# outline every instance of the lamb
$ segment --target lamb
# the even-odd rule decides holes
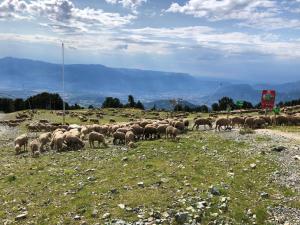
[[[38,139],[40,143],[40,151],[44,151],[44,146],[48,144],[51,140],[51,136],[52,136],[50,132],[46,132],[48,133],[44,133],[40,135]]]
[[[113,144],[115,145],[117,144],[117,140],[119,145],[120,144],[125,143],[125,133],[121,132],[117,132],[113,133]]]
[[[31,141],[29,145],[30,147],[32,156],[37,156],[39,153],[39,141],[36,139],[35,139]]]
[[[178,129],[172,126],[168,126],[166,129],[166,138],[171,138],[175,140],[177,139],[178,131]]]
[[[19,154],[21,152],[21,148],[22,146],[24,147],[24,151],[27,151],[28,139],[28,138],[27,134],[24,134],[16,138],[14,142],[16,154]]]
[[[195,126],[198,131],[200,125],[204,125],[205,130],[206,129],[206,125],[208,125],[210,129],[211,127],[212,129],[212,124],[210,120],[208,119],[202,118],[200,118],[196,119],[192,128],[192,130],[193,130]]]
[[[230,120],[226,118],[220,118],[216,121],[216,125],[215,130],[216,130],[220,131],[221,129],[221,127],[225,127],[225,129],[229,129],[229,128],[231,124]]]
[[[135,134],[131,131],[127,131],[125,135],[125,144],[129,144],[130,142],[134,142],[135,140]]]
[[[107,144],[106,145],[105,140],[104,135],[93,131],[93,133],[92,131],[89,135],[89,143],[91,148],[95,148],[94,143],[96,140],[98,143],[98,147],[100,147],[100,143],[102,143],[106,148]]]

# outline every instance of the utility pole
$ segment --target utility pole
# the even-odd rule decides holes
[[[63,124],[65,124],[65,90],[64,75],[64,44],[62,41],[62,78],[63,94],[62,98],[63,102]]]

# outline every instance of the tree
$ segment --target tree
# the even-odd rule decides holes
[[[211,107],[212,109],[212,111],[219,111],[219,104],[217,103],[213,103]]]
[[[108,97],[106,97],[102,105],[102,108],[122,108],[123,106],[118,98]]]
[[[136,104],[136,108],[144,110],[144,106],[139,100]]]
[[[154,105],[151,109],[151,111],[156,111],[157,108],[155,103]]]
[[[183,111],[183,106],[180,104],[176,104],[174,108],[174,111]]]
[[[253,109],[254,108],[251,102],[244,101],[244,103],[242,109]]]
[[[128,107],[133,108],[137,105],[136,104],[133,96],[131,95],[129,95],[128,98]]]
[[[236,107],[236,106],[233,100],[234,99],[232,99],[228,97],[224,97],[222,98],[218,101],[219,103],[218,105],[219,111],[224,111],[228,109],[229,106],[232,110],[237,108]]]
[[[16,100],[15,98],[14,105],[15,111],[20,111],[25,109],[25,103],[23,99],[19,98],[17,98]]]
[[[88,108],[89,109],[94,109],[94,106],[93,105],[89,105]]]

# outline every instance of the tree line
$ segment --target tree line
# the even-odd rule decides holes
[[[18,98],[14,99],[10,98],[0,98],[0,111],[7,113],[24,110],[33,109],[39,109],[58,110],[62,110],[63,108],[63,101],[59,94],[55,93],[50,93],[44,92],[30,97],[26,99]],[[66,102],[64,107],[68,110],[82,109],[82,107],[77,104],[71,105],[70,105]]]
[[[128,98],[128,103],[126,104],[122,104],[120,100],[121,99],[110,97],[106,97],[103,103],[102,104],[102,108],[135,108],[144,110],[145,109],[143,104],[138,100],[136,103],[134,97],[131,95],[129,95]]]

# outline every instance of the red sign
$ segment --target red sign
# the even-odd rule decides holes
[[[262,93],[262,97],[261,101],[262,109],[273,109],[275,104],[276,93],[275,90],[263,90]]]

